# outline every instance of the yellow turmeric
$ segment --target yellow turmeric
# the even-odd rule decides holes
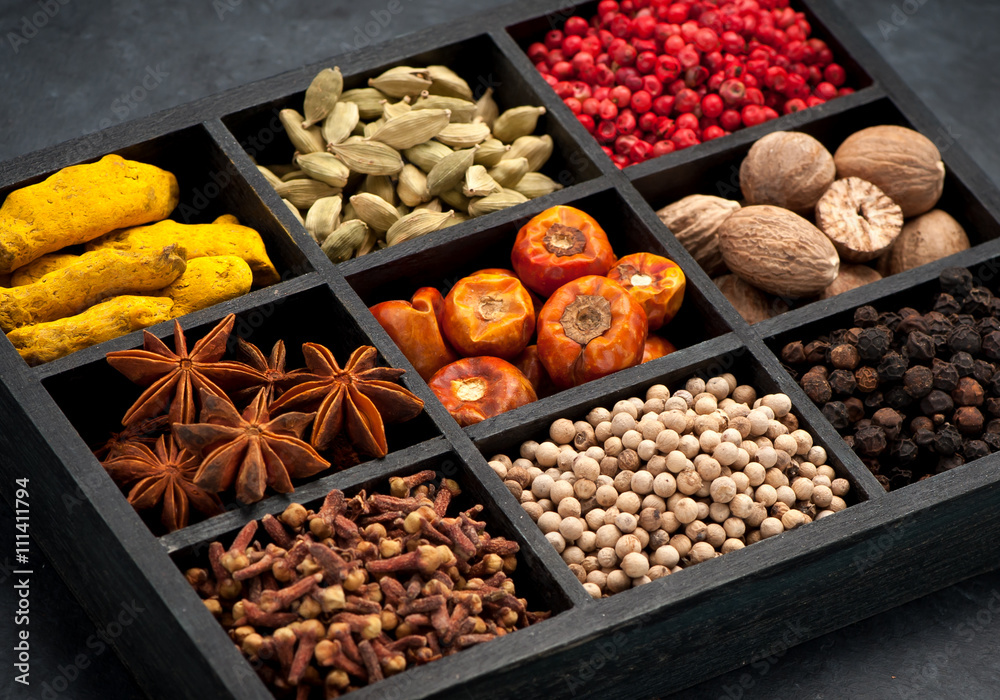
[[[60,269],[78,260],[80,256],[66,253],[50,253],[40,257],[29,263],[11,272],[9,286],[14,287],[34,283],[50,272]]]
[[[67,167],[41,182],[11,192],[0,208],[0,273],[9,272],[28,263],[44,254],[56,251],[66,246],[84,243],[119,228],[135,226],[164,219],[179,203],[179,188],[174,175],[157,167],[124,159],[116,155],[109,155],[94,163]]]
[[[246,262],[238,256],[214,256],[197,258],[189,261],[185,272],[172,283],[156,294],[171,298],[174,304],[171,316],[176,317],[232,299],[249,292],[252,284],[252,273]]]
[[[18,328],[7,333],[7,337],[27,363],[33,366],[54,360],[76,351],[170,319],[173,303],[171,299],[141,296],[118,296],[91,307],[79,315]]]
[[[21,326],[50,321],[73,315],[107,298],[124,294],[138,294],[154,292],[170,284],[184,272],[186,265],[182,251],[175,246],[168,246],[158,251],[148,250],[136,252],[112,250],[100,250],[81,255],[72,264],[49,273],[34,283],[7,289],[0,289],[0,327],[5,331]]]
[[[182,224],[168,219],[155,224],[116,231],[91,242],[87,246],[87,250],[106,248],[125,250],[161,249],[166,245],[175,243],[186,250],[188,260],[200,257],[235,255],[246,261],[253,273],[254,285],[267,286],[281,280],[268,255],[262,239],[254,229],[234,223],[235,217],[224,215],[211,224]]]

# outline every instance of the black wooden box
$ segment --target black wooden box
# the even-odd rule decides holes
[[[183,328],[197,338],[228,313],[237,314],[236,333],[264,347],[283,337],[291,350],[305,340],[329,343],[340,358],[359,344],[373,344],[387,364],[408,369],[403,382],[426,402],[426,415],[389,433],[390,455],[301,485],[289,496],[275,496],[159,537],[139,518],[86,446],[108,432],[132,399],[131,387],[103,361],[107,351],[139,347],[142,334],[134,333],[35,368],[28,368],[9,343],[0,340],[0,473],[6,485],[29,478],[33,535],[92,618],[103,626],[127,606],[138,611],[112,642],[150,697],[270,698],[270,694],[183,577],[182,570],[204,555],[208,541],[227,540],[249,520],[280,511],[291,501],[315,504],[331,487],[352,491],[386,484],[388,477],[427,468],[459,481],[468,497],[483,503],[492,529],[521,543],[518,589],[535,607],[553,610],[551,620],[391,678],[355,694],[361,698],[637,696],[664,695],[788,647],[995,567],[1000,551],[1000,458],[991,456],[887,494],[778,362],[775,352],[791,334],[833,328],[858,305],[888,303],[924,292],[943,266],[971,266],[986,283],[1000,265],[1000,193],[831,2],[805,2],[814,33],[832,45],[860,89],[852,95],[619,172],[535,70],[522,49],[528,40],[591,5],[523,0],[480,15],[247,86],[0,165],[0,197],[71,164],[92,161],[111,151],[175,171],[181,185],[182,220],[201,223],[228,212],[261,231],[283,282],[183,318]],[[802,422],[829,452],[831,465],[852,484],[850,507],[841,513],[605,600],[592,600],[485,461],[541,434],[555,417],[575,417],[661,382],[674,388],[689,377],[729,371],[761,390],[788,393]],[[547,107],[541,126],[557,143],[545,172],[567,186],[559,192],[339,265],[330,263],[253,165],[248,150],[287,160],[292,148],[273,122],[278,109],[299,106],[311,77],[322,67],[340,65],[350,89],[395,64],[451,64],[478,90],[493,87],[501,108],[530,103]],[[503,265],[520,225],[550,205],[577,204],[604,224],[618,253],[646,250],[675,259],[689,279],[684,309],[668,330],[677,353],[569,390],[463,430],[455,423],[366,308],[377,301],[407,297],[419,285],[445,286],[479,267]],[[973,249],[751,326],[743,321],[653,211],[691,192],[737,196],[739,161],[756,138],[776,130],[804,130],[833,148],[852,130],[879,123],[909,124],[938,143],[948,172],[942,205],[970,231]],[[150,329],[167,339],[172,323]]]

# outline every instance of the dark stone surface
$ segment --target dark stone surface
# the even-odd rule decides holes
[[[22,32],[40,10],[38,2],[3,0],[0,11],[0,161],[100,129],[355,49],[365,37],[382,40],[495,5],[487,0],[400,0],[402,11],[384,26],[372,24],[372,11],[381,12],[389,1],[308,3],[303,0],[223,0],[164,3],[121,2],[85,3],[80,0],[41,0],[59,9],[26,43],[11,41],[11,32]],[[967,581],[849,627],[788,649],[798,633],[790,628],[787,640],[777,639],[767,659],[702,683],[678,696],[700,700],[861,698],[980,699],[997,697],[1000,680],[1000,571]],[[1000,145],[995,116],[1000,104],[1000,82],[989,58],[1000,54],[994,43],[1000,23],[1000,2],[923,0],[888,1],[836,0],[864,34],[926,103],[993,180],[1000,183]],[[143,697],[122,663],[98,641],[95,623],[87,618],[36,546],[31,553],[31,687],[27,691],[12,681],[13,611],[16,603],[12,574],[14,519],[10,507],[0,498],[0,665],[0,698],[118,698],[124,700]]]

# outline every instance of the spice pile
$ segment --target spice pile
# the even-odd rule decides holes
[[[788,0],[741,0],[737,1],[601,0],[592,18],[571,16],[561,29],[554,29],[527,48],[528,57],[587,130],[597,138],[605,152],[620,168],[720,137],[739,129],[759,124],[853,92],[846,84],[847,74],[824,41],[810,36],[812,28],[804,13],[791,10]]]
[[[339,262],[414,238],[474,217],[497,211],[561,189],[562,185],[538,171],[553,153],[553,140],[547,135],[533,135],[545,107],[519,106],[500,112],[489,88],[477,101],[466,81],[445,66],[433,65],[422,68],[399,66],[369,80],[369,87],[344,91],[340,68],[323,69],[305,92],[304,116],[293,109],[282,110],[279,116],[296,151],[292,165],[257,166],[333,262]]]
[[[147,387],[121,420],[125,428],[94,453],[118,485],[131,487],[127,499],[138,511],[159,508],[162,525],[171,531],[187,526],[190,507],[210,517],[223,511],[217,494],[233,488],[237,501],[246,504],[260,501],[268,488],[277,493],[294,492],[292,480],[309,477],[332,467],[343,468],[358,464],[362,454],[381,458],[389,452],[383,422],[402,422],[418,416],[424,402],[397,383],[404,370],[375,366],[376,349],[368,345],[356,349],[342,369],[329,349],[311,342],[302,346],[306,369],[286,370],[284,342],[278,340],[268,358],[254,345],[239,338],[239,352],[248,362],[222,360],[236,316],[230,314],[188,351],[186,338],[175,320],[173,352],[155,336],[145,331],[143,349],[107,353],[108,363],[134,382]],[[309,442],[304,439],[311,426]]]
[[[826,464],[827,454],[799,424],[786,394],[769,394],[758,399],[754,388],[739,384],[731,373],[705,380],[693,378],[673,394],[663,384],[648,388],[645,400],[637,397],[619,401],[611,408],[594,408],[583,420],[557,419],[550,427],[548,440],[523,442],[517,456],[497,455],[488,462],[592,596],[598,598],[635,587],[845,509],[850,484]]]
[[[686,283],[683,271],[671,260],[645,252],[616,258],[604,229],[589,214],[569,206],[554,206],[531,219],[518,233],[511,255],[513,270],[494,268],[481,270],[459,280],[444,297],[435,287],[419,288],[410,301],[392,300],[371,306],[374,315],[460,425],[470,425],[562,390],[671,353],[675,348],[668,340],[652,333],[671,321],[681,307]]]
[[[939,275],[940,292],[925,313],[911,307],[880,313],[871,306],[858,307],[854,315],[854,327],[835,330],[814,340],[789,342],[782,350],[782,359],[810,397],[888,491],[950,469],[1000,450],[1000,300],[976,281],[966,268],[947,268]]]
[[[257,231],[240,225],[235,216],[224,215],[211,224],[185,225],[166,219],[180,201],[176,176],[157,167],[108,155],[97,163],[66,167],[42,182],[11,192],[0,209],[0,328],[29,365],[41,364],[109,339],[243,295],[254,286],[267,286],[280,280]]]
[[[241,530],[228,550],[216,541],[209,547],[209,568],[191,568],[184,574],[276,697],[334,698],[387,677],[504,635],[549,617],[550,613],[528,611],[526,599],[518,598],[510,574],[516,568],[518,544],[486,533],[486,523],[473,519],[483,509],[479,504],[452,517],[445,515],[460,487],[450,479],[433,486],[434,472],[426,471],[411,476],[391,478],[391,495],[362,493],[348,500],[341,491],[331,490],[317,512],[293,503],[277,518],[267,514],[261,522],[270,542],[253,541],[258,525],[254,520]]]
[[[800,300],[824,299],[971,247],[963,227],[944,211],[934,208],[943,192],[945,172],[938,149],[928,138],[906,127],[887,125],[865,128],[849,136],[832,155],[818,140],[804,133],[777,131],[758,140],[750,149],[738,172],[744,203],[707,195],[690,195],[657,211],[659,217],[706,271],[745,320],[752,324],[783,312]]]

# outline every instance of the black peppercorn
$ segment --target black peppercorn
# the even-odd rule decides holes
[[[949,413],[954,409],[954,404],[950,395],[941,390],[935,389],[930,392],[921,400],[920,407],[925,414]]]
[[[896,386],[889,389],[885,394],[885,404],[897,410],[901,410],[909,406],[913,400],[903,387]]]
[[[982,336],[994,331],[1000,331],[1000,320],[992,316],[985,316],[978,319],[975,326]]]
[[[849,395],[853,393],[857,386],[854,373],[848,370],[842,370],[838,369],[830,373],[829,380],[829,385],[834,393],[844,395]]]
[[[808,371],[802,378],[800,383],[805,393],[812,401],[818,405],[828,402],[832,396],[832,390],[830,384],[823,375],[818,372]]]
[[[974,363],[972,377],[976,379],[980,384],[986,384],[991,380],[997,368],[991,363],[987,362],[984,360],[975,360]]]
[[[913,476],[911,470],[907,469],[897,469],[892,474],[890,478],[890,487],[893,489],[900,488],[909,485],[912,481]]]
[[[979,353],[981,346],[981,337],[974,327],[967,325],[956,325],[949,333],[947,339],[948,346],[952,352],[966,352],[972,355]]]
[[[957,352],[951,356],[950,361],[952,365],[956,368],[960,377],[968,376],[972,374],[974,369],[974,359],[968,352]]]
[[[996,419],[992,419],[986,424],[985,431],[987,432],[1000,434],[1000,420]]]
[[[910,431],[915,433],[920,430],[933,430],[933,422],[925,416],[917,416],[910,421]]]
[[[949,294],[942,293],[937,296],[933,305],[933,310],[946,315],[960,312],[962,308],[962,303]]]
[[[844,404],[847,410],[848,418],[853,424],[864,419],[865,411],[862,401],[856,397],[850,397],[845,400]]]
[[[1000,331],[996,330],[992,330],[982,336],[981,351],[985,357],[991,360],[1000,360]]]
[[[832,366],[836,369],[854,370],[858,366],[860,359],[859,351],[856,346],[847,343],[843,343],[835,346],[831,347],[829,361]]]
[[[908,395],[913,398],[921,398],[931,391],[933,383],[933,376],[931,370],[925,366],[919,366],[910,367],[905,373],[903,379],[903,388]]]
[[[854,449],[855,444],[854,435],[845,435],[843,438],[845,443],[849,449]]]
[[[854,373],[858,391],[865,393],[873,392],[879,385],[879,379],[878,374],[875,368],[868,366],[857,368]]]
[[[806,356],[802,341],[794,341],[785,345],[781,352],[781,357],[783,361],[789,364],[799,364],[806,361]]]
[[[886,436],[890,440],[896,440],[900,433],[903,425],[903,416],[894,409],[886,407],[875,411],[871,419],[873,424],[882,428]]]
[[[863,401],[865,408],[875,411],[883,407],[885,403],[884,396],[881,391],[874,391],[864,396],[864,401]]]
[[[893,443],[889,455],[896,461],[904,464],[914,461],[919,455],[919,448],[913,440],[905,438]]]
[[[955,388],[960,378],[957,370],[953,364],[935,358],[932,362],[931,368],[933,376],[933,384],[934,388],[949,392]]]
[[[971,406],[962,406],[955,410],[953,420],[956,428],[962,433],[966,435],[976,435],[981,433],[983,427],[984,419],[979,409]]]
[[[951,392],[951,396],[957,406],[979,406],[983,404],[984,398],[984,391],[978,381],[971,377],[963,377],[959,381],[955,389]]]
[[[991,302],[990,309],[990,313],[992,317],[1000,318],[1000,297],[995,296]]]
[[[869,305],[856,308],[854,315],[854,325],[863,328],[871,327],[876,325],[878,321],[878,313],[876,309]]]
[[[984,432],[982,436],[982,441],[987,444],[992,452],[1000,451],[1000,433],[994,432]]]
[[[900,312],[903,316],[901,321],[894,330],[899,335],[905,335],[914,331],[927,332],[927,324],[925,318],[914,310],[909,308],[912,314],[903,315],[905,309]]]
[[[871,425],[860,428],[855,434],[855,449],[860,453],[871,456],[876,456],[882,453],[887,447],[887,442],[885,432],[881,427],[874,425]]]
[[[895,331],[902,320],[900,314],[891,311],[881,313],[878,318],[878,324],[887,328],[891,331]]]
[[[879,377],[881,381],[886,382],[897,381],[901,380],[908,367],[908,360],[898,352],[890,351],[884,355],[877,368]]]
[[[956,468],[965,464],[965,460],[963,456],[957,452],[953,454],[946,455],[939,457],[936,469],[937,473],[941,473]]]
[[[806,361],[813,364],[819,364],[825,362],[830,346],[828,342],[818,340],[809,343],[804,346],[804,350]]]
[[[973,278],[972,274],[968,269],[960,267],[950,267],[942,270],[939,276],[939,284],[942,291],[955,296],[965,296],[973,286]]]
[[[964,325],[976,327],[977,323],[975,317],[969,314],[950,314],[949,319],[953,322],[953,326]]]
[[[917,446],[925,448],[932,446],[936,436],[934,431],[931,429],[919,429],[921,430],[914,431],[912,439]]]
[[[847,429],[850,424],[847,413],[847,409],[843,402],[839,401],[832,401],[826,403],[822,408],[823,415],[830,423],[838,431]]]
[[[1000,398],[989,397],[985,402],[985,408],[988,414],[994,416],[1000,416]]]
[[[934,339],[930,336],[920,331],[913,331],[908,334],[906,343],[903,348],[904,352],[909,359],[914,361],[925,362],[931,359],[935,356],[937,349]]]
[[[889,492],[891,489],[891,484],[889,478],[884,475],[880,474],[875,475],[876,480],[880,483],[886,492]]]
[[[945,423],[938,429],[933,442],[933,448],[935,452],[941,455],[949,455],[959,451],[962,445],[962,437],[959,431],[949,423]]]
[[[990,446],[982,440],[968,440],[963,447],[963,455],[966,461],[969,462],[989,455],[991,451]]]
[[[926,332],[932,334],[945,334],[950,331],[953,325],[951,321],[943,314],[939,312],[932,311],[925,314],[924,318],[927,328]]]
[[[887,328],[883,326],[875,326],[864,329],[858,336],[857,345],[858,353],[862,360],[870,362],[878,361],[889,349],[892,342],[893,336],[892,332]]]
[[[993,296],[989,289],[982,287],[972,287],[966,295],[963,304],[963,312],[975,315],[987,315],[990,313]]]

